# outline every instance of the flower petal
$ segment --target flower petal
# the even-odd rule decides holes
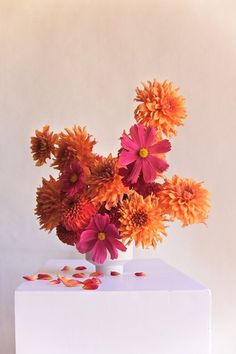
[[[77,280],[64,277],[60,277],[60,276],[58,277],[61,282],[67,287],[75,287],[83,283]]]
[[[169,166],[169,165],[166,161],[154,156],[148,156],[147,160],[149,161],[156,171],[161,172],[165,171]]]
[[[148,157],[142,160],[142,166],[143,178],[146,183],[149,183],[154,181],[156,177],[157,173],[153,166],[152,165],[150,161],[150,157],[152,156],[148,156]]]
[[[40,274],[42,273],[38,274],[38,280],[51,280],[52,278],[53,277],[49,274]]]
[[[139,146],[137,147],[141,147],[140,137],[139,136],[138,125],[137,124],[133,125],[130,129],[130,133],[132,140]]]
[[[146,141],[145,136],[146,134],[145,129],[143,125],[144,124],[137,124],[136,127],[137,125],[137,130],[139,138],[140,143],[140,147],[145,147],[146,143],[145,145],[145,139]]]
[[[86,274],[84,273],[75,273],[71,276],[77,278],[82,278],[86,277]]]
[[[109,215],[107,214],[101,215],[103,214],[96,214],[94,217],[94,221],[97,227],[97,230],[100,231],[104,231],[105,228],[108,223],[109,223],[110,219]],[[96,235],[97,237],[97,232]]]
[[[108,235],[116,238],[120,238],[121,237],[117,228],[114,224],[108,224],[106,228],[105,229],[106,234]]]
[[[85,270],[88,268],[85,266],[79,266],[75,267],[75,270]]]
[[[153,145],[148,148],[149,152],[149,153],[153,154],[158,153],[165,153],[171,150],[171,142],[170,144],[169,140],[165,139],[161,141],[156,144]]]
[[[138,156],[137,157],[137,152],[135,151],[130,151],[122,150],[119,155],[119,161],[121,166],[125,166],[128,165],[136,160],[137,160]]]
[[[86,285],[89,284],[94,283],[98,285],[100,285],[102,282],[100,278],[96,277],[88,279],[87,279],[82,283]]]
[[[83,285],[83,289],[86,290],[95,290],[100,286],[98,284],[94,283],[90,283]]]
[[[83,231],[80,236],[80,241],[85,242],[87,242],[97,238],[97,231],[93,229],[88,229],[84,231]]]
[[[137,272],[133,274],[135,274],[135,276],[143,276],[147,275],[143,272]]]
[[[95,240],[91,240],[87,242],[88,241],[81,242],[81,239],[76,245],[76,247],[79,252],[84,254],[85,253],[90,252],[93,248],[97,241],[97,239],[93,239]]]
[[[28,281],[34,281],[38,279],[38,275],[36,273],[35,275],[27,276],[23,276],[24,279]]]
[[[50,281],[49,282],[48,284],[52,285],[56,285],[61,283],[61,280],[59,279],[55,279]]]
[[[125,133],[122,135],[121,142],[121,146],[125,149],[130,151],[134,150],[137,151],[139,149],[138,144],[134,141]]]
[[[66,265],[67,266],[65,266],[60,270],[63,271],[69,271],[72,269],[70,267]]]
[[[152,146],[153,143],[156,137],[157,132],[155,128],[148,127],[146,128],[145,145],[148,149],[149,150],[150,150],[149,147]]]
[[[97,263],[102,265],[107,257],[107,251],[103,241],[100,241],[98,240],[95,245],[92,251],[92,260]]]
[[[128,179],[130,181],[133,183],[136,183],[140,174],[142,167],[142,163],[140,159],[136,160],[133,167],[130,175]]]
[[[91,272],[89,276],[92,277],[96,277],[103,276],[105,275],[101,272],[92,272],[92,274]]]
[[[111,259],[114,260],[112,259],[117,259],[118,257],[118,252],[116,247],[114,246],[113,241],[116,238],[110,237],[105,240],[104,241],[106,247],[110,254]]]
[[[115,238],[113,238],[112,241],[111,241],[114,246],[121,251],[125,252],[127,249],[125,245],[120,241]],[[110,241],[110,238],[109,239]]]

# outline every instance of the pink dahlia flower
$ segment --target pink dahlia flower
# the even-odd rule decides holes
[[[60,178],[62,182],[62,192],[66,193],[67,196],[70,197],[74,196],[76,193],[83,189],[84,183],[84,174],[83,170],[78,163],[78,162],[74,161],[68,166],[67,166],[60,177]]]
[[[158,172],[161,173],[166,170],[169,166],[167,162],[156,155],[165,153],[171,150],[171,146],[170,142],[166,139],[160,141],[156,143],[157,129],[149,127],[145,128],[142,124],[136,124],[130,128],[130,134],[123,133],[121,140],[122,148],[119,157],[119,161],[122,166],[126,166],[132,164],[132,170],[128,179],[132,183],[136,183],[140,175],[142,174],[145,183],[150,183],[154,181],[156,177]]]
[[[116,259],[118,256],[118,249],[121,251],[126,251],[126,247],[124,245],[119,239],[121,238],[117,229],[115,225],[110,222],[110,218],[108,214],[103,215],[101,214],[97,214],[93,217],[92,217],[90,222],[86,229],[81,234],[80,239],[76,246],[79,252],[84,253],[91,252],[92,258],[93,261],[99,264],[103,264],[107,256],[107,250],[108,250],[112,259]]]

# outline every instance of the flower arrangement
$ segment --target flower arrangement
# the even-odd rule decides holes
[[[50,177],[42,180],[42,185],[37,189],[35,213],[38,217],[41,228],[49,232],[55,229],[57,237],[64,243],[76,247],[78,251],[84,254],[90,252],[93,261],[99,264],[103,264],[109,252],[111,259],[117,259],[119,251],[124,252],[131,243],[144,248],[154,247],[167,235],[166,228],[170,222],[178,220],[185,226],[197,223],[205,223],[210,208],[209,193],[202,184],[191,179],[179,177],[175,175],[169,180],[163,173],[170,167],[166,160],[166,155],[171,149],[170,139],[176,135],[176,127],[183,125],[186,117],[185,100],[173,86],[171,82],[162,82],[154,81],[143,84],[143,88],[136,88],[136,100],[138,104],[134,112],[136,123],[130,128],[129,132],[124,132],[121,137],[121,147],[116,156],[109,155],[106,157],[96,154],[93,149],[96,142],[86,129],[79,126],[75,126],[58,134],[51,132],[48,126],[44,126],[42,131],[36,130],[35,135],[31,139],[31,151],[37,166],[41,166],[51,159],[51,166],[59,172],[58,178]]]

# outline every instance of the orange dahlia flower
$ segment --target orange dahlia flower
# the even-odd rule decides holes
[[[52,133],[54,132],[49,132],[49,126],[47,125],[43,127],[43,131],[35,130],[35,135],[37,136],[31,137],[31,150],[33,157],[33,158],[36,162],[36,166],[40,166],[44,164],[46,160],[51,158],[51,154],[54,155],[55,153],[55,145],[57,142],[58,138],[57,134]]]
[[[91,217],[96,214],[96,209],[92,202],[86,198],[83,194],[77,194],[72,197],[67,197],[63,199],[62,206],[62,214],[61,221],[62,225],[67,229],[65,230],[77,232],[82,230],[87,226],[89,222]]]
[[[210,206],[209,197],[209,193],[206,189],[202,187],[202,183],[198,183],[191,179],[184,179],[174,175],[171,180],[167,179],[160,189],[159,196],[160,204],[165,214],[169,215],[171,221],[178,219],[182,222],[182,226],[186,226],[190,224],[200,223],[204,223],[208,217],[209,210]]]
[[[79,241],[80,237],[80,232],[69,231],[64,228],[63,225],[59,224],[56,229],[56,233],[61,242],[62,242],[69,245],[73,246]]]
[[[75,127],[71,130],[67,128],[65,129],[66,133],[63,132],[59,134],[58,147],[56,150],[56,157],[51,165],[63,172],[64,168],[74,161],[76,161],[83,167],[85,174],[89,174],[89,165],[93,162],[94,158],[94,154],[92,152],[93,147],[96,141],[92,139],[91,135],[88,134],[85,128],[81,128],[80,126],[73,126]]]
[[[162,241],[162,235],[166,235],[164,223],[164,219],[161,213],[161,209],[157,198],[153,196],[148,196],[145,198],[137,193],[135,191],[129,198],[125,200],[121,203],[120,212],[121,216],[119,220],[120,224],[119,229],[120,233],[124,240],[129,244],[133,241],[135,242],[135,246],[141,245],[143,248],[151,246],[155,247],[158,241]]]
[[[129,188],[125,186],[122,182],[123,177],[118,174],[120,166],[119,165],[118,158],[113,158],[111,154],[107,158],[103,157],[97,158],[94,162],[94,164],[91,168],[91,174],[88,178],[87,182],[89,186],[89,195],[92,200],[96,205],[101,206],[102,203],[105,203],[105,208],[109,210],[111,207],[115,207],[122,200],[124,195],[129,193]]]
[[[49,180],[42,178],[42,186],[37,189],[36,198],[36,204],[35,213],[38,217],[41,228],[46,230],[50,232],[59,224],[61,216],[61,199],[60,195],[61,187],[60,181],[56,181],[51,175]]]
[[[184,119],[186,118],[185,99],[177,93],[179,89],[173,87],[171,82],[165,81],[161,83],[155,80],[152,82],[148,81],[146,85],[143,82],[144,89],[137,88],[136,91],[137,94],[135,100],[141,102],[137,107],[134,112],[136,120],[146,126],[154,127],[157,129],[159,137],[165,136],[170,137],[176,134],[176,126],[184,125]]]

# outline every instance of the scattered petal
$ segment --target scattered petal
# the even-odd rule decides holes
[[[59,280],[67,287],[75,287],[81,284],[83,283],[78,280],[68,278],[64,277],[60,277],[59,275]]]
[[[28,281],[34,281],[38,279],[38,275],[36,273],[35,275],[27,276],[23,276],[24,279]]]
[[[88,268],[84,266],[78,266],[74,269],[77,270],[85,270]]]
[[[56,285],[61,283],[61,280],[59,279],[56,279],[49,281],[49,284],[52,285]]]
[[[101,272],[92,272],[91,274],[90,272],[90,277],[97,277],[105,275]]]
[[[143,272],[137,272],[133,274],[135,274],[135,276],[143,276],[147,275]]]
[[[73,277],[78,278],[83,278],[87,275],[84,273],[76,273],[72,275]]]
[[[38,274],[38,280],[51,280],[52,278],[53,277],[49,274],[40,274],[42,273]]]
[[[86,290],[96,290],[97,289],[99,285],[94,282],[90,282],[92,283],[85,284],[83,285],[83,289]]]
[[[119,272],[115,271],[111,271],[110,274],[112,276],[118,276],[121,274]]]
[[[67,266],[65,266],[60,270],[63,271],[68,271],[72,268],[70,267],[66,265]]]
[[[92,283],[96,283],[94,284],[100,285],[102,282],[100,278],[96,277],[94,278],[88,279],[83,282],[85,284]]]

